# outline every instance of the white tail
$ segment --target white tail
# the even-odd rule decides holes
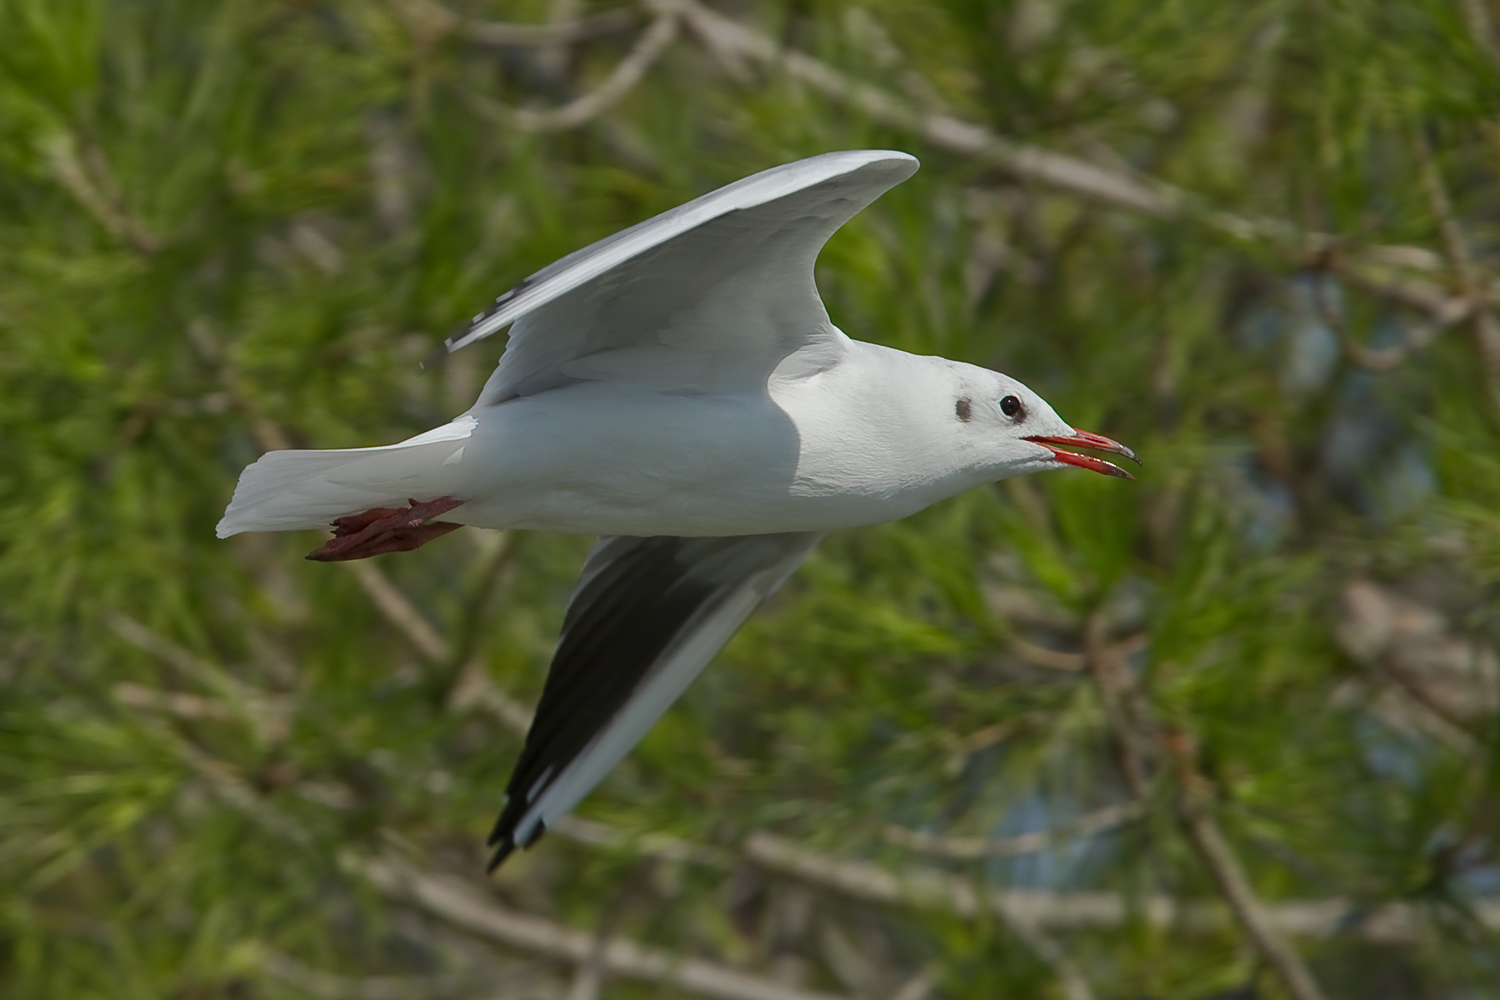
[[[215,531],[221,539],[243,531],[278,531],[326,527],[336,518],[378,507],[403,507],[410,500],[427,500],[453,493],[460,481],[457,459],[478,421],[467,414],[443,426],[391,446],[356,449],[320,450],[288,450],[268,452],[242,472],[231,501]]]

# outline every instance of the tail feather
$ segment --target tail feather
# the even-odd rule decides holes
[[[453,494],[462,478],[455,458],[460,454],[477,421],[466,415],[449,424],[395,445],[361,449],[272,451],[242,471],[232,499],[215,531],[221,539],[243,531],[279,531],[325,527],[337,518],[381,506],[404,506],[411,499],[421,500]]]

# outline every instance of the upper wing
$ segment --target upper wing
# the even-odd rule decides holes
[[[754,174],[568,255],[504,294],[460,336],[447,341],[439,353],[451,352],[516,322],[507,349],[476,406],[484,406],[581,380],[606,378],[644,382],[658,388],[715,388],[761,380],[786,355],[823,337],[834,350],[838,341],[813,285],[813,262],[824,243],[848,219],[917,169],[917,160],[906,153],[874,150],[823,154]]]
[[[516,846],[528,847],[590,791],[641,738],[770,592],[798,566],[821,536],[814,532],[709,538],[611,536],[602,538],[591,553],[567,610],[560,640],[525,746],[507,788],[507,800],[488,842],[496,849],[489,866],[492,871]]]

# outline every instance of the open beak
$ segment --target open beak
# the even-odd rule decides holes
[[[1072,437],[1028,437],[1023,439],[1043,446],[1051,451],[1056,461],[1107,475],[1129,479],[1135,479],[1130,473],[1105,460],[1064,450],[1060,446],[1103,451],[1124,456],[1139,465],[1141,461],[1132,450],[1116,441],[1095,433],[1075,429]]]

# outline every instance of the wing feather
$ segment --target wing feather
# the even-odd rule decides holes
[[[535,273],[477,317],[465,333],[446,342],[439,354],[451,352],[517,322],[506,350],[476,408],[583,379],[649,380],[658,388],[692,387],[700,391],[722,382],[764,377],[784,356],[819,338],[835,339],[813,282],[813,264],[822,245],[848,219],[916,169],[917,161],[906,153],[862,149],[824,154],[757,173],[586,247]]]
[[[606,536],[593,550],[570,604],[544,691],[522,753],[507,787],[507,800],[488,843],[495,848],[491,870],[517,846],[528,847],[596,785],[636,743],[722,647],[765,596],[796,568],[818,540],[818,534],[795,533],[713,538]]]

